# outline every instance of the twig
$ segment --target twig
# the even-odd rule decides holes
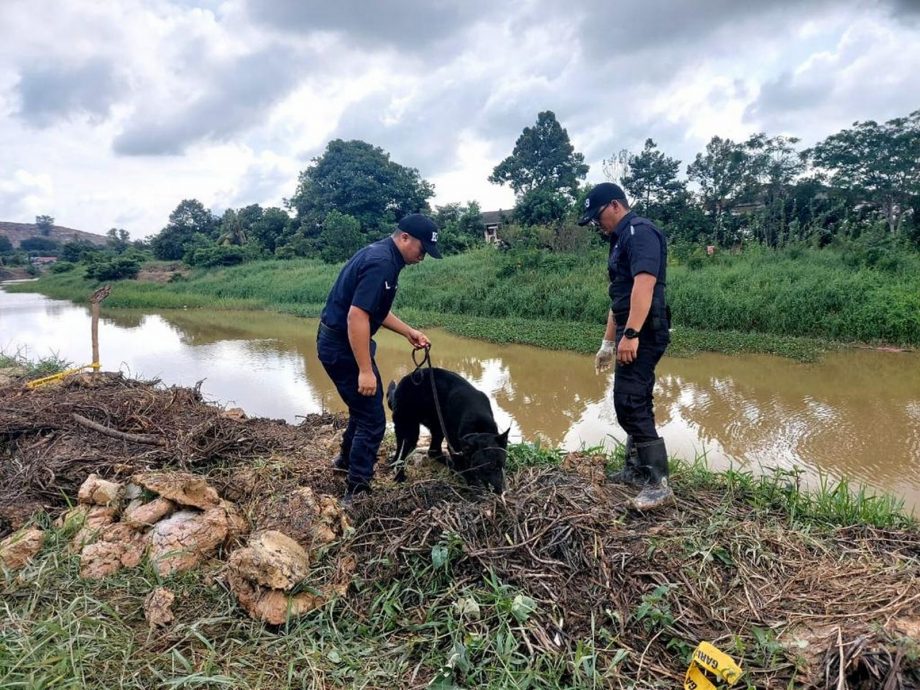
[[[166,446],[166,441],[160,437],[143,434],[133,434],[110,428],[92,421],[76,413],[72,413],[72,418],[80,425],[91,429],[103,434],[118,439],[149,445]]]

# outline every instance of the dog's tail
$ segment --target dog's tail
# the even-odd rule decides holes
[[[388,405],[391,410],[395,410],[395,399],[396,385],[395,381],[390,380],[386,393],[386,397]]]

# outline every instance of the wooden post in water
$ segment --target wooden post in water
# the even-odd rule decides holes
[[[92,349],[92,367],[94,372],[98,372],[100,368],[100,360],[98,336],[98,323],[100,311],[100,304],[109,294],[111,290],[110,286],[106,285],[96,290],[90,298],[91,306],[91,327]]]

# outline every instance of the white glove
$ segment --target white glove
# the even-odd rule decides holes
[[[595,357],[595,372],[598,374],[609,369],[612,365],[615,352],[615,341],[604,339]]]

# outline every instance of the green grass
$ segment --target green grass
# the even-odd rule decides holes
[[[63,359],[56,353],[52,353],[47,356],[36,359],[30,358],[27,353],[22,350],[18,350],[14,353],[10,354],[0,350],[0,370],[7,369],[14,369],[26,378],[36,378],[58,373],[73,367],[72,363]]]
[[[697,351],[764,352],[810,360],[836,342],[886,343],[906,346],[920,344],[920,260],[907,263],[896,271],[848,263],[845,251],[797,249],[782,252],[755,249],[739,255],[721,254],[705,261],[668,267],[668,293],[674,316],[672,354],[690,354]],[[594,352],[602,334],[608,306],[606,291],[606,257],[601,247],[582,254],[556,254],[534,250],[505,252],[484,248],[440,261],[428,260],[403,272],[395,310],[406,319],[421,326],[441,326],[459,334],[500,342],[516,342],[550,348]],[[165,284],[117,282],[106,307],[155,308],[267,309],[309,317],[318,316],[339,267],[304,259],[291,261],[264,261],[223,269],[194,271],[188,278]],[[11,291],[39,291],[54,298],[85,300],[95,286],[78,271],[45,276],[39,282],[10,286]]]

